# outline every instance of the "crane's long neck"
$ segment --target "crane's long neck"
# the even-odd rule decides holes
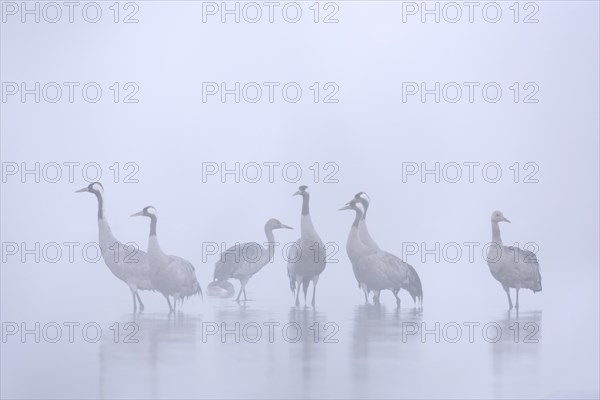
[[[151,215],[153,216],[150,216],[151,221],[150,228],[150,233],[149,235],[150,237],[155,236],[155,238],[157,234],[156,232],[157,218],[155,215]]]
[[[309,235],[310,237],[314,231],[314,227],[310,216],[309,214],[307,215],[302,215],[301,218],[301,233],[304,237],[304,235]]]
[[[355,218],[352,225],[352,229],[354,229],[358,230],[360,223],[360,222],[363,217],[363,215],[360,210],[355,210]]]
[[[99,239],[99,243],[102,248],[110,248],[117,240],[114,236],[105,215],[103,207],[104,203],[103,197],[100,192],[94,192],[97,198],[98,202],[98,217]]]
[[[302,210],[301,214],[302,216],[309,215],[309,194],[306,194],[301,197],[303,197]]]
[[[371,236],[367,227],[366,218],[366,214],[369,207],[368,203],[364,205],[365,209],[361,220],[359,224],[359,234],[362,241],[367,246],[372,248],[379,249],[379,247],[376,243]]]
[[[492,221],[492,241],[502,246],[502,242],[499,225],[498,222],[494,221]]]
[[[304,238],[311,238],[320,241],[320,240],[313,225],[311,217],[309,211],[309,194],[303,196],[303,200],[301,216],[301,236]]]
[[[104,202],[102,194],[99,192],[94,192],[95,196],[96,195],[98,202],[98,219],[103,219],[104,217],[104,209],[103,211]]]
[[[152,257],[150,258],[163,257],[164,255],[158,241],[156,232],[157,218],[154,214],[150,216],[151,221],[150,226],[150,231],[148,245],[148,252]]]
[[[360,238],[359,231],[359,227],[362,217],[362,212],[359,210],[355,210],[356,213],[354,221],[351,227],[346,246],[348,255],[351,259],[358,255],[362,252],[368,251],[370,249],[363,244]]]
[[[380,248],[377,244],[373,239],[370,234],[367,225],[366,221],[364,218],[359,222],[359,226],[358,228],[360,237],[363,243],[368,246],[374,248]]]
[[[274,235],[272,229],[266,228],[265,226],[265,232],[267,239],[267,249],[268,259],[267,263],[272,261],[274,257],[275,247],[275,242]]]

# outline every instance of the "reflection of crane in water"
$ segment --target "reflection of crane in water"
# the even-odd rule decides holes
[[[317,392],[328,385],[329,381],[327,375],[318,372],[327,358],[328,350],[332,344],[326,343],[324,341],[328,334],[332,332],[336,329],[337,325],[327,329],[331,324],[327,319],[326,315],[317,311],[313,308],[305,308],[291,307],[288,316],[288,323],[289,328],[287,334],[290,340],[296,339],[296,334],[301,335],[298,339],[299,343],[295,344],[288,344],[291,359],[299,361],[293,365],[300,370],[291,371],[296,376],[301,376],[302,378],[300,382],[301,386],[298,396],[304,398],[311,398]],[[336,335],[333,337],[337,339],[339,336],[335,330]]]
[[[350,353],[352,358],[348,364],[351,365],[351,376],[353,384],[353,397],[361,398],[372,397],[373,384],[379,379],[385,381],[387,375],[401,385],[403,381],[411,381],[410,375],[415,373],[415,365],[419,365],[423,345],[420,334],[413,335],[407,334],[406,341],[402,340],[407,323],[420,329],[422,320],[422,313],[415,309],[401,313],[399,309],[387,310],[385,306],[377,307],[366,304],[357,306],[354,313],[351,343],[352,349]],[[396,366],[393,371],[389,371],[381,361],[387,360]],[[409,368],[409,371],[401,371],[403,367]]]
[[[175,319],[166,314],[140,314],[133,322],[129,317],[125,317],[117,324],[120,330],[118,340],[115,340],[113,325],[105,330],[106,332],[99,344],[99,391],[98,398],[159,398],[169,393],[173,394],[174,384],[180,384],[181,371],[195,371],[202,358],[202,353],[195,344],[201,335],[200,328],[202,319],[185,314]],[[181,386],[176,389],[199,396],[203,392],[194,384],[187,387]],[[132,339],[138,341],[129,343]]]
[[[542,328],[542,311],[537,311],[521,313],[517,310],[516,314],[509,310],[502,314],[499,318],[495,318],[495,322],[498,326],[497,331],[491,327],[486,334],[486,339],[479,335],[476,340],[483,341],[487,339],[490,343],[485,343],[491,353],[491,368],[494,377],[502,377],[502,379],[493,379],[493,398],[500,398],[514,397],[514,386],[519,387],[523,385],[531,387],[538,387],[542,376],[541,347],[538,342],[541,342]],[[506,385],[506,382],[512,382],[512,385]],[[526,375],[522,371],[527,371]]]

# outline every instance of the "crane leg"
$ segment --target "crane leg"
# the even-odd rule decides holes
[[[173,312],[176,313],[176,309],[177,301],[178,300],[177,297],[173,296]]]
[[[375,290],[377,291],[374,291],[374,295],[373,300],[374,304],[380,305],[380,298],[379,300],[380,295],[380,291],[379,290]]]
[[[169,298],[168,295],[164,295],[164,296],[166,299],[168,303],[169,309],[169,313],[173,313],[174,311],[173,307],[172,306]]]
[[[247,301],[247,297],[245,288],[247,284],[248,280],[246,278],[246,280],[242,282],[242,288],[244,296],[244,301]]]
[[[395,289],[392,291],[396,299],[397,307],[398,308],[400,308],[401,303],[400,299],[398,295],[399,289]]]
[[[365,297],[365,304],[368,304],[368,290],[366,286],[366,285],[359,283],[359,289],[361,289],[362,290]]]
[[[143,312],[144,310],[144,304],[143,304],[138,292],[136,292],[135,295],[138,301],[140,306],[139,309],[140,307],[140,312]]]
[[[312,281],[313,283],[313,292],[311,304],[313,307],[313,308],[315,307],[316,289],[317,284],[319,279],[319,276],[318,275],[314,277]]]
[[[509,309],[511,309],[513,308],[513,304],[511,298],[509,290],[509,287],[503,285],[503,287],[507,294],[509,305]]]
[[[302,283],[303,292],[304,296],[304,305],[306,306],[307,295],[308,287],[310,281],[307,281],[303,280]]]
[[[518,311],[519,307],[519,288],[516,288],[516,303],[515,307]]]
[[[242,292],[244,295],[244,301],[247,301],[246,290],[245,292],[245,287],[248,281],[246,280],[241,280],[240,283],[241,284],[237,299],[235,300],[239,302]]]
[[[133,305],[133,313],[135,314],[137,312],[136,295],[134,291],[132,289]]]
[[[299,305],[299,298],[300,286],[298,283],[296,290],[296,295],[295,304],[297,308]]]

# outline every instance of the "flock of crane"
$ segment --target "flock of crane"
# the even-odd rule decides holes
[[[175,311],[177,303],[196,294],[202,295],[202,289],[196,277],[194,265],[181,257],[166,254],[162,251],[157,236],[157,213],[155,207],[149,206],[132,215],[150,218],[150,227],[147,253],[121,243],[114,237],[104,213],[104,189],[101,183],[95,182],[77,191],[95,194],[98,202],[98,216],[99,244],[104,261],[113,274],[128,285],[133,299],[133,312],[145,310],[138,290],[150,290],[160,292],[167,301],[170,313]],[[373,291],[373,303],[379,304],[381,290],[389,290],[394,294],[398,308],[400,304],[399,292],[402,288],[409,293],[418,308],[422,308],[423,292],[421,281],[416,270],[397,256],[380,249],[369,233],[366,222],[370,199],[366,193],[360,191],[341,210],[351,210],[356,213],[348,236],[346,248],[359,289],[363,291],[365,302],[369,303],[369,295]],[[241,283],[237,299],[239,303],[242,294],[247,301],[246,286],[250,278],[273,260],[275,241],[273,231],[277,229],[292,229],[276,219],[270,219],[265,225],[267,249],[254,242],[235,245],[223,253],[215,265],[214,280],[208,286],[208,295],[232,298],[235,289],[228,279],[237,279]],[[311,305],[315,306],[316,288],[320,275],[326,268],[326,249],[313,225],[309,210],[310,193],[307,186],[301,186],[294,195],[302,196],[301,223],[301,236],[288,251],[288,273],[290,288],[295,295],[295,305],[299,306],[299,295],[302,288],[306,304],[308,287],[312,281],[313,287]],[[516,308],[519,308],[519,289],[529,289],[535,292],[542,290],[539,264],[534,253],[515,247],[503,246],[499,226],[499,222],[510,222],[500,211],[493,211],[491,219],[493,244],[487,254],[487,262],[492,276],[498,280],[507,294],[510,310],[513,306],[509,288],[516,288]]]

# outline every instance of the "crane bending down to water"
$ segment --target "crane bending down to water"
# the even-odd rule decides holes
[[[369,246],[362,241],[359,231],[359,227],[364,214],[364,207],[361,201],[355,197],[340,210],[355,210],[355,218],[348,237],[346,249],[353,266],[356,277],[362,287],[364,286],[367,291],[374,291],[374,303],[378,304],[381,290],[391,290],[396,299],[397,307],[401,304],[398,294],[401,289],[407,290],[417,305],[422,306],[423,292],[420,278],[414,268],[394,255],[378,248]]]
[[[89,192],[96,196],[98,203],[98,218],[99,244],[102,257],[109,270],[118,278],[127,284],[132,294],[133,302],[133,312],[137,312],[137,301],[139,305],[140,312],[144,310],[144,306],[137,290],[154,290],[152,283],[152,271],[149,265],[147,253],[140,250],[133,244],[130,245],[121,243],[114,237],[104,212],[104,189],[101,183],[94,182],[85,187],[75,192]]]
[[[227,280],[216,280],[209,283],[207,288],[207,292],[208,296],[212,297],[229,298],[235,294],[235,290],[232,284]]]
[[[239,293],[236,299],[238,302],[242,293],[244,294],[244,300],[247,300],[245,288],[248,280],[274,258],[275,246],[275,242],[273,230],[278,229],[293,229],[276,219],[271,219],[266,222],[264,229],[267,240],[267,249],[255,242],[250,242],[234,245],[221,254],[219,261],[215,264],[214,277],[214,281],[225,281],[230,278],[238,279],[241,285]]]
[[[488,248],[487,259],[488,266],[493,277],[498,280],[507,294],[509,305],[509,309],[513,309],[513,305],[509,289],[516,288],[516,309],[519,309],[519,290],[523,288],[532,290],[535,293],[542,290],[541,277],[539,263],[536,256],[533,252],[516,247],[503,245],[500,233],[499,222],[511,222],[499,211],[494,211],[491,216],[492,232],[492,245]]]
[[[130,216],[142,216],[149,217],[151,221],[148,245],[148,258],[150,266],[153,270],[153,285],[155,289],[162,293],[168,303],[170,312],[174,312],[178,300],[181,302],[186,298],[196,294],[202,295],[202,291],[196,277],[194,266],[188,261],[178,256],[168,255],[163,252],[159,244],[156,231],[157,221],[157,216],[156,209],[151,206],[147,206],[141,211]],[[174,300],[174,304],[172,307],[168,296],[172,296]]]
[[[287,267],[291,290],[296,292],[295,301],[296,306],[299,306],[299,293],[301,285],[304,294],[305,304],[309,284],[312,280],[313,286],[312,306],[315,307],[316,286],[321,273],[323,272],[326,266],[326,250],[322,242],[313,225],[309,210],[309,200],[310,196],[307,186],[303,185],[292,196],[302,195],[301,225],[301,237],[295,242],[295,246],[291,246],[288,251],[288,265]]]

